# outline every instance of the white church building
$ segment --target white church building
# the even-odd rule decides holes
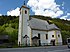
[[[20,9],[19,23],[18,37],[18,45],[23,46],[21,45],[26,46],[26,45],[31,46],[39,46],[42,45],[40,46],[47,45],[62,45],[62,38],[60,29],[54,24],[50,24],[46,21],[44,20],[31,17],[29,17],[29,8],[28,7],[24,5],[24,7],[23,5]],[[46,13],[46,15],[47,15],[47,14]]]

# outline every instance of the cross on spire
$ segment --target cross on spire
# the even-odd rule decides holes
[[[24,0],[24,4],[25,6],[25,2]]]

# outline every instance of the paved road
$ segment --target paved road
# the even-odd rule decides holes
[[[47,47],[32,47],[28,48],[30,47],[26,48],[3,48],[5,49],[1,48],[0,51],[1,52],[70,52],[70,49],[67,48],[67,46],[47,46],[49,47],[45,46]]]

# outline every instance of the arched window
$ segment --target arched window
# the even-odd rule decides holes
[[[27,14],[27,11],[25,9],[25,14]]]
[[[51,36],[54,38],[54,35]]]
[[[59,33],[58,36],[59,37],[60,37]]]

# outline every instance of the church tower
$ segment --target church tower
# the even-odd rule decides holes
[[[22,38],[26,35],[28,35],[28,26],[29,14],[29,8],[25,6],[25,1],[24,4],[20,9],[20,13],[19,20],[19,24],[18,37],[18,45],[22,46],[20,45],[23,44],[24,44],[24,38]]]

